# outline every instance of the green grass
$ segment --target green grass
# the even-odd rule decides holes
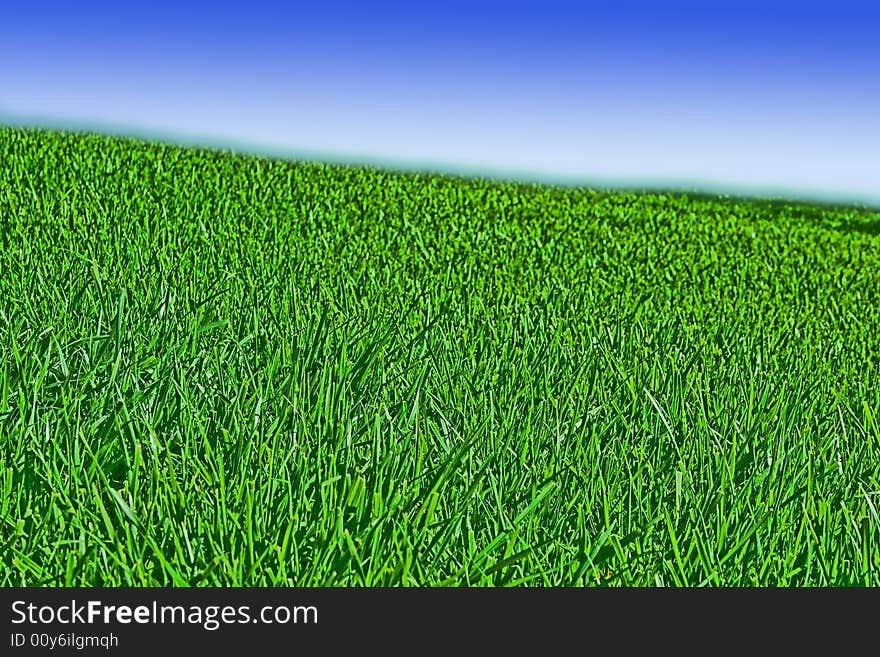
[[[0,128],[0,584],[11,585],[880,585],[880,214],[870,209],[654,193],[603,192],[263,159],[92,136]]]

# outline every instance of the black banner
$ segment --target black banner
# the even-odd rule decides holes
[[[336,654],[343,651],[382,651],[386,654],[449,651],[464,652],[509,650],[547,654],[578,646],[588,653],[598,650],[733,649],[749,650],[755,641],[766,648],[769,641],[789,647],[807,641],[812,648],[825,638],[839,649],[842,642],[873,636],[880,596],[878,590],[817,590],[501,589],[220,589],[126,589],[0,588],[4,632],[0,654],[176,654],[193,651],[237,654],[256,650],[258,654]]]

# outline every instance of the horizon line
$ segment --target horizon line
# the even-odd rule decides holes
[[[393,157],[364,153],[291,147],[224,136],[192,133],[120,122],[93,121],[21,115],[0,110],[0,128],[39,130],[133,140],[148,143],[229,153],[239,155],[297,162],[376,169],[405,174],[426,174],[450,177],[487,180],[502,183],[528,184],[605,192],[665,193],[813,205],[828,205],[880,212],[880,191],[876,195],[775,184],[736,184],[714,179],[681,178],[658,176],[639,177],[611,176],[587,172],[580,174],[542,171],[480,163],[453,162],[428,158]]]

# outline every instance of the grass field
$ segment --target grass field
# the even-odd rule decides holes
[[[254,158],[85,135],[0,128],[0,583],[7,585],[880,585],[880,212],[870,209],[654,193],[603,192]]]

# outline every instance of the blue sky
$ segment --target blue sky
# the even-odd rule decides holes
[[[0,121],[102,130],[285,155],[505,175],[598,185],[666,185],[880,203],[880,6],[849,0],[833,2],[723,2],[563,1],[339,2],[301,4],[290,2],[19,2],[12,1],[0,22]]]

